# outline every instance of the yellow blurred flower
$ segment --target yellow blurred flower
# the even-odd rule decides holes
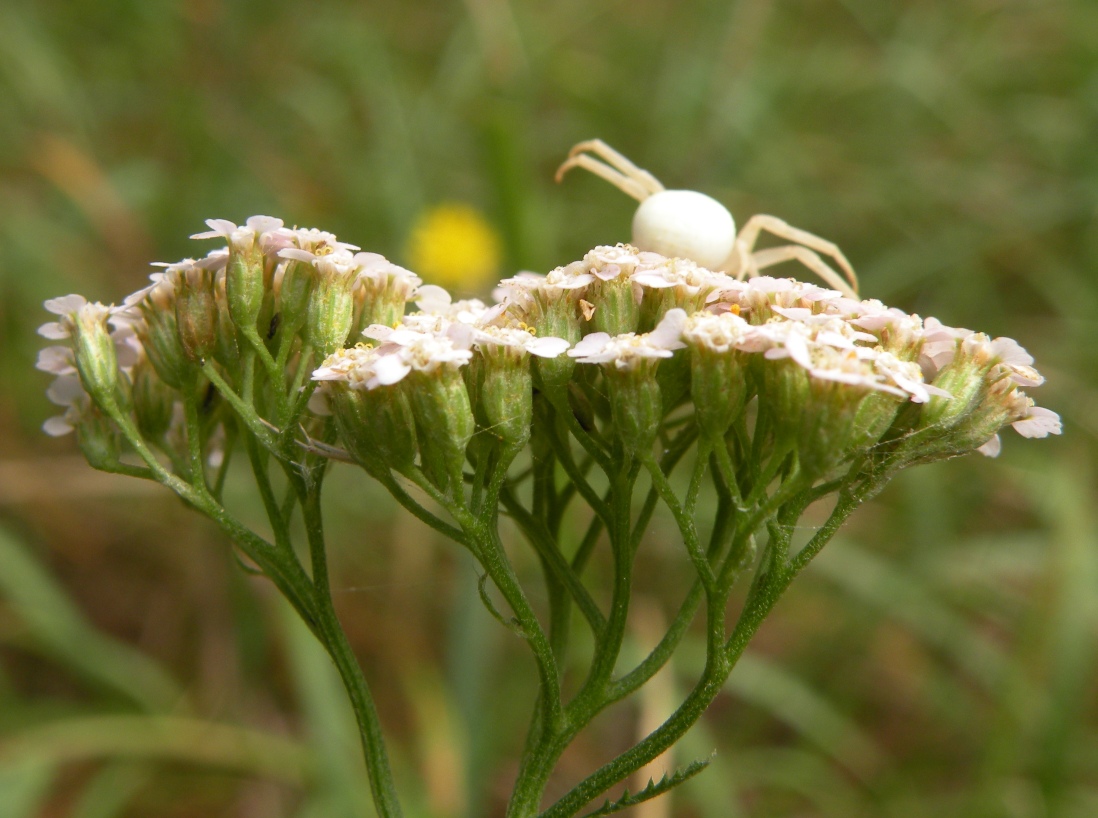
[[[486,289],[497,277],[500,264],[501,244],[498,233],[480,212],[470,205],[450,202],[434,206],[424,212],[415,223],[409,237],[407,252],[409,267],[427,281],[459,290],[476,291]]]

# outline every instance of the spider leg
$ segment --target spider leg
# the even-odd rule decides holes
[[[664,187],[653,175],[637,166],[620,153],[601,140],[595,139],[578,143],[570,150],[568,158],[557,170],[555,177],[558,184],[569,170],[575,167],[580,167],[604,179],[639,201],[643,201],[651,195],[663,191]],[[594,158],[586,154],[594,154]]]
[[[738,240],[744,243],[748,252],[752,250],[760,232],[765,230],[781,238],[804,246],[818,253],[831,257],[843,272],[851,290],[856,294],[858,287],[857,277],[851,265],[837,245],[818,236],[790,225],[777,217],[760,214],[750,218],[740,232]]]
[[[751,272],[756,275],[759,270],[787,261],[796,260],[813,272],[826,283],[850,298],[859,299],[857,292],[830,266],[814,251],[803,245],[787,245],[754,252],[751,257]]]

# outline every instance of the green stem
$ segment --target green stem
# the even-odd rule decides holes
[[[660,642],[635,668],[614,682],[607,696],[609,704],[624,698],[643,685],[668,662],[691,624],[704,597],[704,592],[700,581],[695,581]],[[732,501],[729,495],[721,494],[715,523],[707,550],[707,559],[711,561],[718,559],[732,528]]]
[[[275,451],[276,447],[275,437],[271,430],[260,417],[252,405],[239,396],[220,374],[211,361],[206,361],[201,368],[203,372],[222,396],[230,405],[247,428],[268,450]]]
[[[547,716],[554,723],[559,722],[561,710],[559,670],[549,641],[520,584],[500,541],[498,530],[498,496],[511,461],[517,452],[511,450],[500,459],[496,467],[497,475],[493,480],[484,508],[492,512],[475,518],[462,503],[439,491],[419,469],[413,466],[408,471],[409,478],[444,508],[458,523],[477,558],[514,612],[518,626],[530,644],[536,660]]]
[[[576,571],[563,556],[557,544],[546,529],[518,501],[511,492],[505,491],[500,495],[504,507],[542,559],[554,576],[570,593],[596,635],[600,634],[605,624],[605,618],[592,598],[580,581]]]
[[[597,494],[575,462],[568,439],[561,437],[555,424],[551,420],[547,424],[549,438],[556,455],[576,489],[596,514],[602,518],[608,529],[613,526],[613,516],[610,509]]]
[[[221,502],[236,441],[236,424],[228,421],[225,425],[225,438],[222,459],[215,476],[212,492],[217,501]]]
[[[184,417],[190,481],[192,485],[207,488],[201,433],[201,426],[198,414],[198,399],[193,388],[185,388],[183,394]]]
[[[260,337],[253,326],[239,329],[242,335],[261,362],[271,385],[271,389],[276,401],[276,416],[281,417],[285,414],[286,401],[284,396],[285,382],[285,371],[271,355],[266,345]]]
[[[686,508],[680,503],[662,470],[649,452],[644,455],[642,460],[652,479],[653,485],[674,516],[685,546],[707,596],[716,593],[716,578],[701,546],[693,519],[688,509],[695,505],[700,476],[709,455],[703,444],[699,449],[694,478],[691,482],[691,491]]]
[[[567,430],[580,444],[583,448],[599,465],[608,476],[615,472],[614,462],[599,442],[581,426],[573,413],[568,401],[566,388],[548,390],[548,397],[555,412],[563,421]]]
[[[336,614],[331,594],[320,504],[320,481],[316,481],[302,499],[302,512],[308,540],[320,630],[324,636],[322,642],[337,668],[348,694],[358,724],[373,801],[378,814],[384,818],[399,818],[402,814],[392,777],[391,769],[377,711],[365,677]]]

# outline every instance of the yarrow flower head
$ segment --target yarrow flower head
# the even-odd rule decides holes
[[[195,238],[224,240],[205,257],[160,265],[149,284],[113,309],[72,295],[46,304],[59,319],[42,326],[42,335],[65,344],[43,350],[38,365],[58,377],[50,396],[66,411],[46,424],[54,434],[75,428],[111,402],[152,439],[167,440],[179,426],[177,406],[209,378],[240,379],[246,368],[272,378],[277,367],[296,372],[271,404],[284,415],[308,404],[333,413],[350,455],[369,468],[420,468],[445,493],[461,491],[463,462],[498,445],[521,447],[531,438],[538,399],[621,447],[627,456],[644,457],[670,416],[687,410],[704,438],[722,441],[734,425],[771,438],[759,451],[785,452],[805,473],[820,476],[869,456],[913,463],[974,451],[998,453],[998,432],[1008,424],[1027,437],[1060,433],[1059,418],[1022,392],[1043,382],[1027,352],[1011,339],[996,339],[813,284],[762,275],[745,280],[624,244],[595,247],[581,259],[543,274],[521,273],[500,282],[494,306],[476,299],[456,300],[442,287],[424,284],[415,273],[315,228],[290,228],[272,217],[252,217],[241,225],[218,219]],[[311,386],[302,388],[301,377],[312,371]]]

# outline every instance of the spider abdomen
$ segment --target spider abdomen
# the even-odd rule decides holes
[[[735,223],[728,209],[713,198],[699,192],[684,190],[667,190],[652,194],[641,203],[634,217],[632,229],[634,245],[641,249],[656,252],[669,257],[687,258],[706,268],[718,270],[730,256],[736,236]]]

